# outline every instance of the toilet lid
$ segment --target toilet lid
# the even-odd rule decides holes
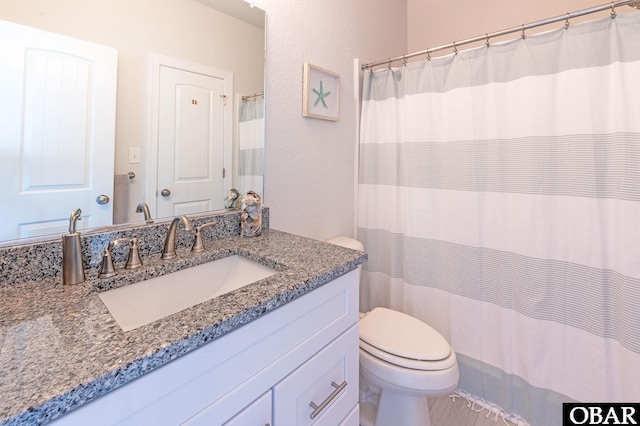
[[[420,320],[400,312],[384,308],[376,307],[359,321],[359,329],[360,339],[369,345],[377,349],[396,356],[421,361],[438,361],[443,360],[451,355],[451,348],[448,342],[435,330]]]

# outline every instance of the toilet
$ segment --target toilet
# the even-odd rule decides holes
[[[383,307],[376,307],[369,312],[360,314],[359,327],[360,398],[360,426],[430,426],[428,397],[447,394],[458,386],[459,372],[455,353],[442,335],[425,323],[404,313]],[[331,243],[357,250],[364,251],[362,244],[354,239],[341,236],[327,241]]]

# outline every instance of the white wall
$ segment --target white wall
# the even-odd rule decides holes
[[[265,204],[270,207],[270,223],[272,228],[323,240],[338,235],[353,235],[354,219],[354,150],[357,126],[355,112],[353,66],[354,57],[366,62],[406,51],[406,23],[407,13],[404,0],[260,0],[255,3],[267,12],[266,122]],[[341,84],[340,121],[334,122],[302,117],[302,72],[305,61],[340,74]]]

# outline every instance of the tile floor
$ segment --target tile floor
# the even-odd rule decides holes
[[[514,424],[505,420],[501,417],[496,418],[496,414],[484,409],[478,413],[480,406],[470,407],[468,401],[462,397],[458,397],[454,400],[448,396],[443,396],[429,399],[430,414],[432,426],[515,426]]]

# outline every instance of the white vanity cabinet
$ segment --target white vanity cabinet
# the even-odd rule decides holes
[[[139,425],[143,424],[166,425],[270,425],[281,426],[304,425],[358,425],[358,292],[359,270],[356,269],[153,371],[60,418],[54,424],[67,425]]]

